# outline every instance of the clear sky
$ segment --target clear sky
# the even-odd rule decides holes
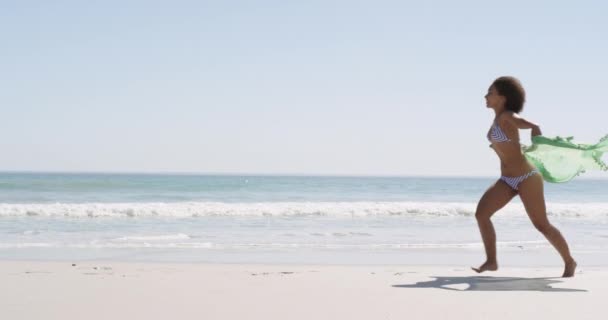
[[[540,124],[545,136],[572,135],[582,142],[595,142],[608,132],[608,77],[608,6],[605,1],[315,1],[125,1],[0,1],[0,171],[86,171],[299,174],[496,176],[499,163],[484,137],[494,116],[482,99],[490,83],[501,74],[519,77],[527,90],[528,100],[522,116]],[[523,142],[529,141],[529,132],[522,132]]]

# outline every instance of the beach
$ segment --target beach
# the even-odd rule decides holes
[[[315,265],[199,264],[100,262],[57,262],[5,261],[0,263],[2,319],[265,319],[550,319],[600,319],[604,313],[604,303],[608,288],[608,270],[601,268],[579,268],[574,278],[558,278],[561,268],[503,268],[496,272],[477,275],[465,266],[394,265],[388,266]]]
[[[562,279],[563,263],[555,250],[533,226],[517,198],[494,216],[500,270],[477,275],[469,268],[481,264],[486,257],[474,217],[476,202],[493,179],[487,178],[206,176],[198,175],[49,174],[0,174],[0,319],[388,319],[573,319],[601,319],[603,301],[608,291],[608,215],[607,180],[579,180],[568,184],[546,185],[548,218],[565,236],[579,265],[574,278]]]

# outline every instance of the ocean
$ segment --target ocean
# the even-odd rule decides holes
[[[106,260],[158,262],[346,264],[475,264],[484,261],[483,248],[474,216],[476,203],[484,192],[496,179],[491,178],[415,177],[355,177],[153,174],[6,173],[0,173],[0,260]],[[562,231],[579,263],[590,265],[608,265],[608,180],[577,179],[563,184],[544,184],[549,220]],[[530,222],[519,200],[515,200],[494,216],[500,263],[510,265],[557,265],[561,262],[556,252]]]

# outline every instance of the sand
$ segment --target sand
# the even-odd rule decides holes
[[[563,319],[605,319],[605,299],[608,295],[608,270],[598,267],[586,269],[581,265],[574,278],[558,278],[563,270],[555,268],[503,268],[499,271],[480,275],[474,273],[466,266],[417,266],[413,265],[371,266],[261,265],[244,265],[101,262],[54,262],[0,261],[0,319],[260,319]]]

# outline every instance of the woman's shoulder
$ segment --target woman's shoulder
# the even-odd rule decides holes
[[[517,118],[517,114],[512,111],[504,111],[496,118],[496,122],[500,125],[503,126],[507,126],[512,125],[514,120]]]

